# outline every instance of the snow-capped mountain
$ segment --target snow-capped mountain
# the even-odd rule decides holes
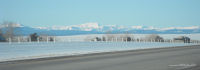
[[[25,27],[20,24],[12,23],[7,23],[5,24],[0,24],[0,28],[11,27]]]
[[[128,26],[110,25],[101,25],[97,23],[88,23],[84,24],[76,25],[65,26],[61,26],[43,27],[29,27],[18,24],[12,24],[12,26],[16,28],[17,31],[23,35],[28,35],[32,33],[46,34],[53,35],[72,35],[89,34],[103,34],[108,32],[113,33],[122,33],[126,32],[138,34],[155,34],[187,34],[196,33],[200,33],[200,26],[196,26],[182,27],[174,27],[158,28],[150,26]],[[3,24],[1,26],[0,24],[0,28],[4,29],[4,28],[8,26],[9,25]]]
[[[99,31],[103,32],[108,31],[112,31],[119,30],[126,31],[134,29],[141,29],[148,30],[157,29],[151,26],[150,27],[144,26],[127,26],[129,27],[125,26],[111,25],[100,25],[97,23],[86,23],[84,24],[77,25],[65,26],[59,26],[45,27],[34,27],[40,29],[55,30],[71,30],[86,31]]]
[[[59,26],[45,27],[34,27],[37,28],[42,29],[55,30],[76,30],[85,31],[98,30],[101,28],[98,23],[88,23],[84,24],[77,25],[65,26]]]

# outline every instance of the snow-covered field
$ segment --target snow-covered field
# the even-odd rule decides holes
[[[60,42],[52,43],[54,42],[48,43],[44,42],[36,43],[38,42],[32,43],[27,42],[25,43],[10,43],[12,44],[6,43],[0,43],[0,62],[3,61],[19,60],[28,59],[40,58],[49,57],[62,56],[66,56],[75,55],[92,53],[107,52],[116,51],[131,50],[144,49],[151,48],[168,47],[180,46],[193,45],[193,44],[175,43],[156,43],[140,42]]]

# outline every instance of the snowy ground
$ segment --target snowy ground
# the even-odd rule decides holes
[[[2,61],[19,60],[27,59],[40,58],[49,57],[62,56],[66,56],[84,54],[93,53],[106,52],[117,51],[132,50],[143,49],[152,48],[169,47],[179,46],[194,45],[194,44],[175,43],[151,43],[145,42],[141,43],[137,42],[64,42],[48,43],[44,42],[38,43],[37,42],[33,43],[25,42],[27,43],[10,43],[12,44],[6,43],[0,43],[0,62]]]

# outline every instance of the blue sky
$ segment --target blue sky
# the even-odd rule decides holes
[[[200,0],[0,0],[0,22],[7,21],[11,21],[19,23],[28,26],[51,26],[56,25],[56,26],[81,24],[89,22],[97,22],[102,25],[123,25],[127,26],[134,25],[148,26],[163,27],[169,27],[176,26],[174,27],[191,26],[200,26]]]

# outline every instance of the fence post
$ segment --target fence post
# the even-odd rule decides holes
[[[20,38],[18,36],[18,43],[20,43]]]
[[[31,44],[31,37],[29,37],[29,41]]]
[[[104,38],[104,42],[107,42],[107,38],[105,36]]]
[[[54,37],[54,44],[55,42],[55,35]]]
[[[101,42],[103,42],[103,36],[101,36]]]
[[[49,42],[48,35],[47,37],[47,44]]]
[[[140,38],[138,39],[139,41],[137,42],[140,42]]]
[[[11,44],[11,38],[9,36],[9,44]]]
[[[37,37],[37,41],[39,44],[39,37]]]
[[[112,38],[111,41],[114,42],[114,38]]]

